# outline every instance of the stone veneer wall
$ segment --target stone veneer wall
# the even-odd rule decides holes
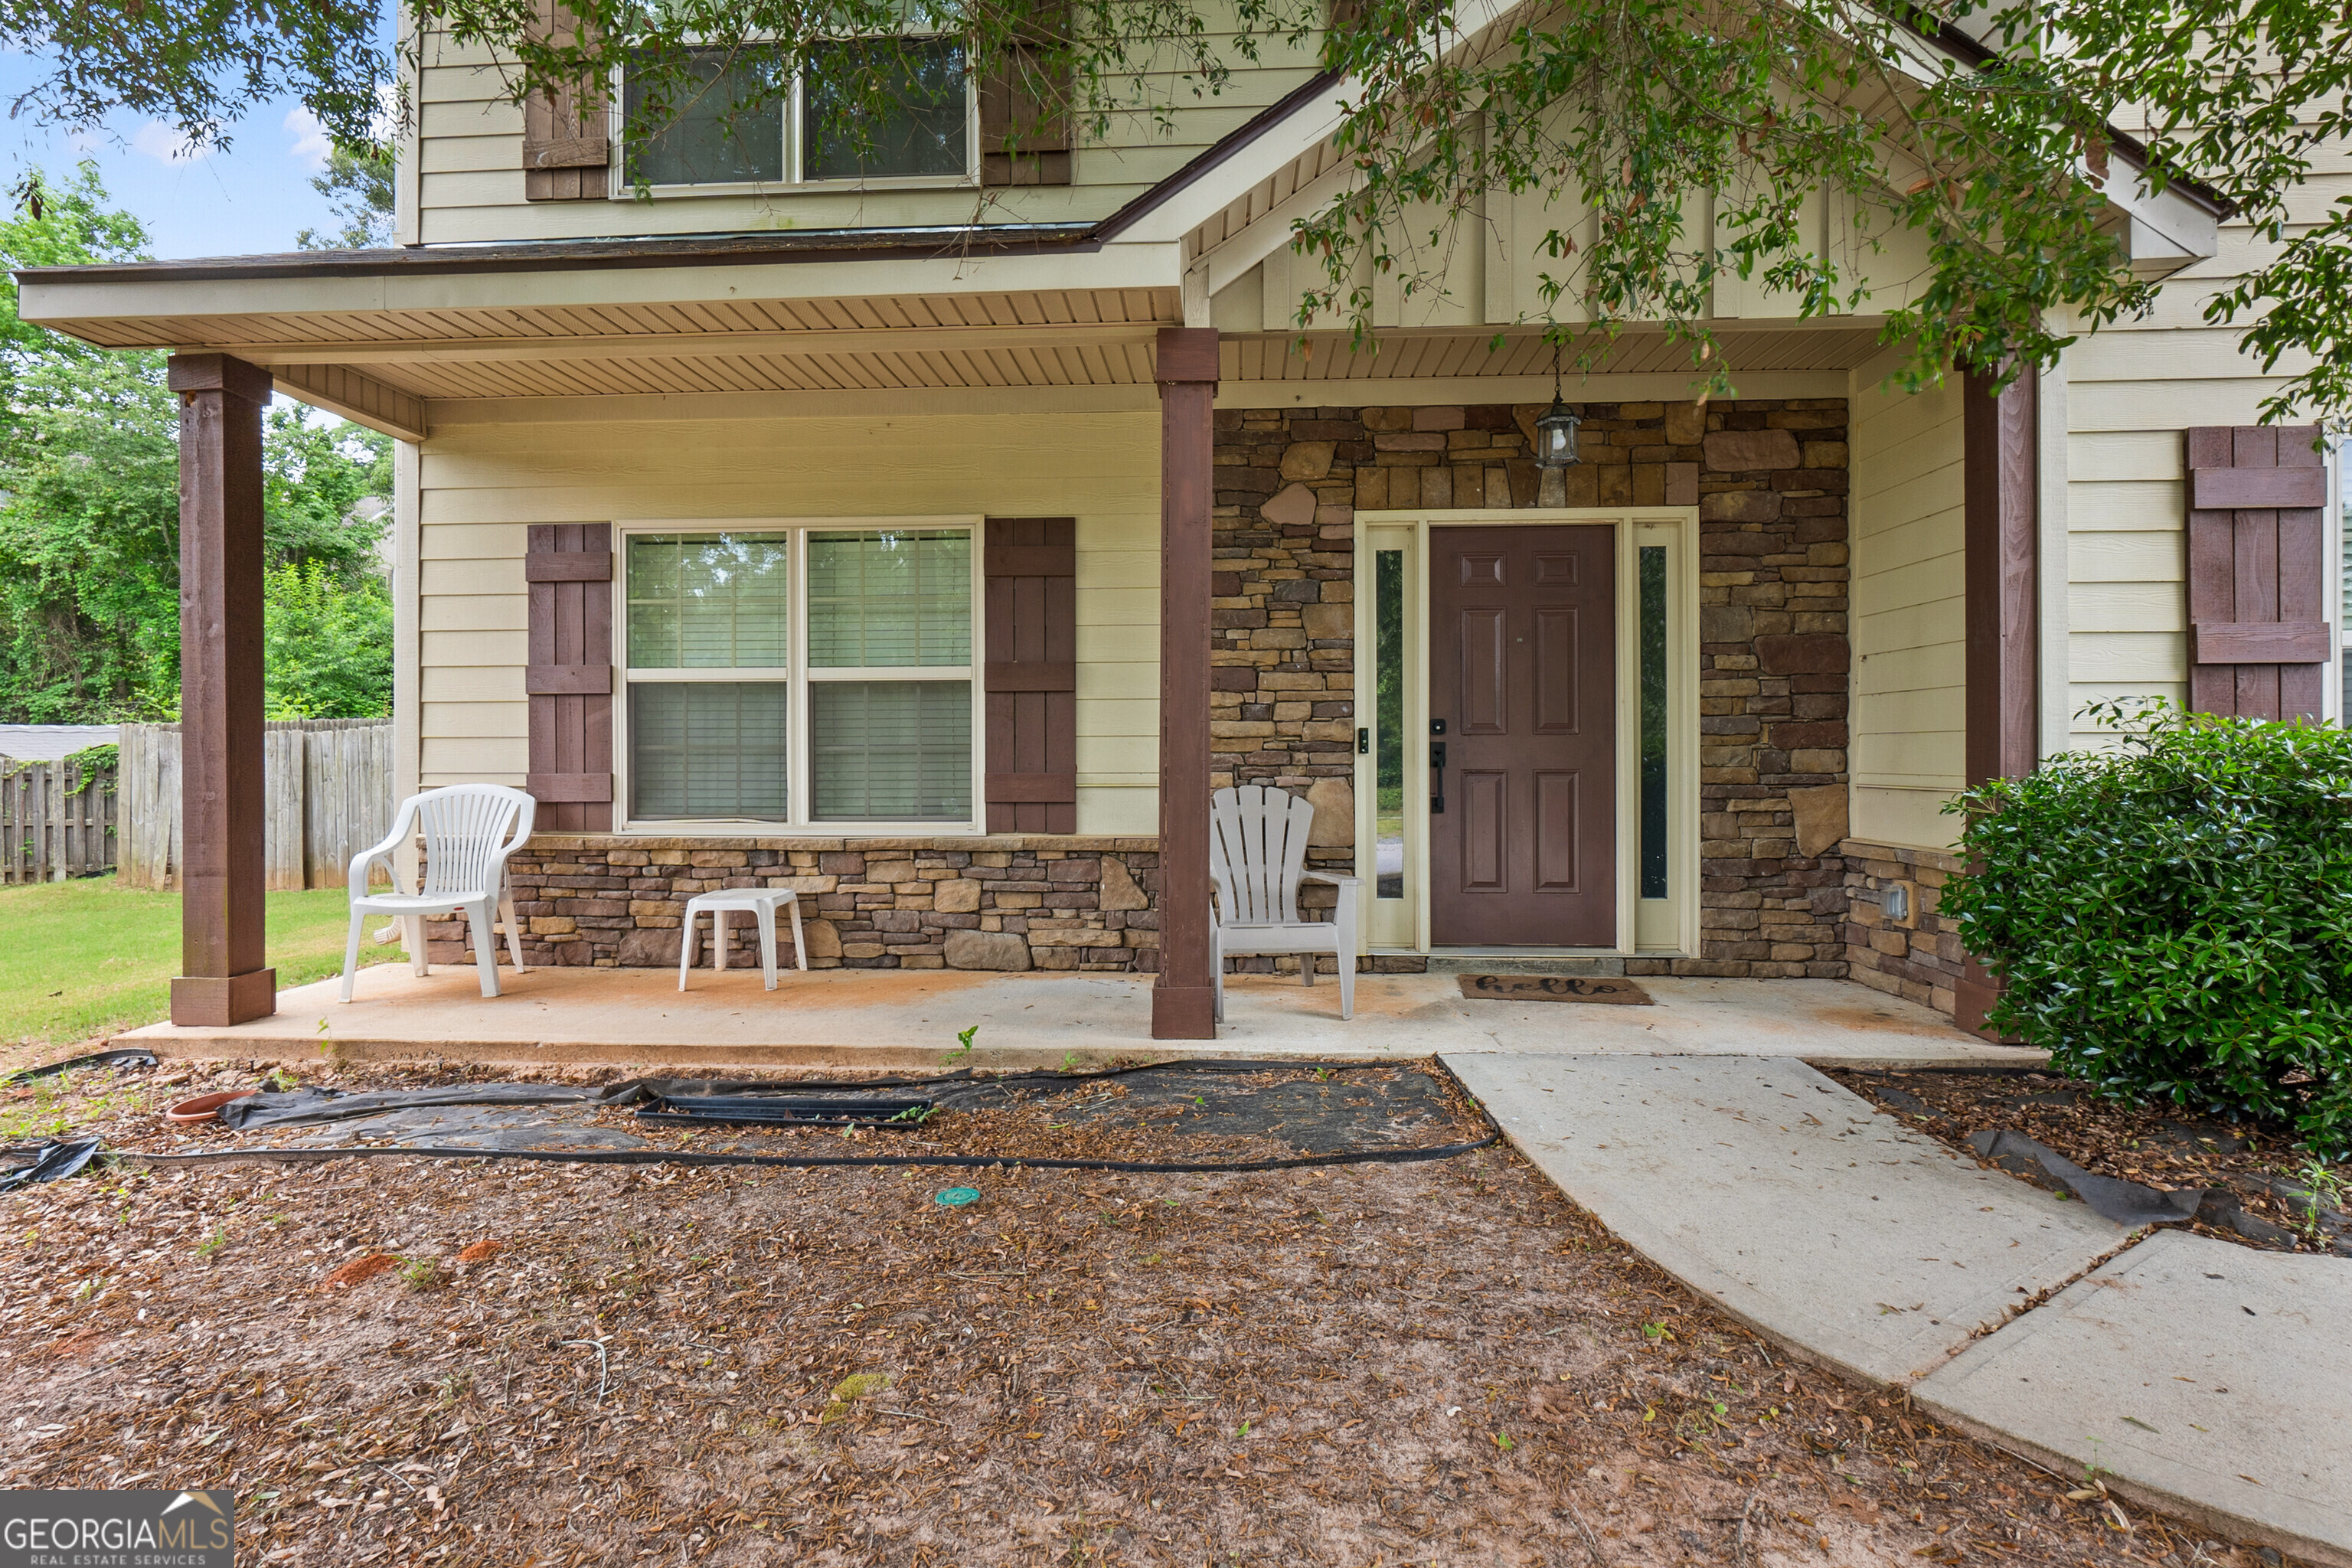
[[[1629,960],[1629,973],[1841,977],[1849,968],[1846,919],[1847,559],[1845,403],[1831,399],[1583,405],[1580,464],[1545,471],[1528,458],[1538,405],[1220,410],[1215,419],[1212,769],[1215,784],[1265,783],[1304,795],[1318,807],[1311,862],[1330,871],[1352,868],[1354,520],[1357,510],[1697,505],[1701,519],[1701,952],[1677,960]],[[1156,840],[1072,837],[740,839],[540,836],[511,861],[529,961],[562,964],[675,965],[684,902],[696,892],[729,886],[781,885],[801,891],[813,966],[1157,970]],[[463,951],[453,925],[436,922],[435,960],[454,961]],[[1328,908],[1335,890],[1308,883],[1301,903]],[[1421,959],[1387,957],[1375,969],[1418,970]],[[1297,960],[1256,959],[1241,967],[1295,969]],[[750,952],[749,921],[738,920],[733,945]]]
[[[953,839],[710,839],[538,835],[509,861],[527,963],[571,966],[676,966],[685,904],[695,894],[730,888],[783,887],[798,892],[811,967],[1157,971],[1156,839],[992,837]],[[433,922],[427,950],[434,962],[459,962],[467,952],[457,921]],[[730,963],[758,963],[754,927],[747,913],[730,916]],[[779,962],[792,963],[790,921],[779,911]],[[709,963],[708,917],[698,923],[698,965]]]
[[[1964,949],[1951,923],[1938,910],[1941,889],[1948,878],[1960,869],[1958,859],[1947,853],[1848,840],[1844,845],[1847,910],[1843,932],[1850,978],[1950,1016],[1955,1013],[1955,986],[1964,963]],[[1912,887],[1910,920],[1892,921],[1884,912],[1884,889],[1898,883]]]
[[[1544,471],[1528,458],[1539,405],[1221,410],[1216,416],[1213,766],[1218,783],[1274,783],[1318,802],[1317,862],[1348,869],[1353,811],[1353,539],[1356,510],[1697,505],[1701,519],[1701,952],[1678,960],[1630,960],[1629,973],[1842,977],[1847,969],[1843,934],[1849,651],[1846,407],[1843,399],[1583,405],[1579,465]]]

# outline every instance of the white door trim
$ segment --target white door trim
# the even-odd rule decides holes
[[[1617,944],[1593,952],[1629,955],[1643,952],[1696,954],[1699,940],[1698,516],[1696,507],[1609,507],[1565,509],[1359,510],[1355,515],[1355,717],[1369,744],[1356,754],[1357,851],[1367,943],[1377,950],[1430,952],[1428,813],[1427,704],[1430,543],[1434,528],[1612,524],[1616,529],[1614,559],[1617,617]],[[1646,545],[1667,549],[1667,591],[1668,896],[1661,900],[1640,898],[1640,550]],[[1405,898],[1383,901],[1377,897],[1376,854],[1379,731],[1377,709],[1377,552],[1404,552],[1403,826]]]

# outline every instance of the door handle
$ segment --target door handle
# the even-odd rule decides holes
[[[1433,742],[1431,745],[1431,765],[1433,772],[1433,793],[1431,809],[1433,815],[1444,814],[1445,810],[1444,785],[1444,770],[1446,763],[1446,744],[1443,742]]]

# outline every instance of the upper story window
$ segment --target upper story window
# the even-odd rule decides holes
[[[691,50],[686,100],[663,131],[630,149],[632,180],[657,188],[889,181],[931,184],[968,181],[975,176],[974,94],[961,44],[950,37],[907,39],[848,39],[820,45],[809,52],[801,74],[787,79],[776,57],[753,47]],[[623,83],[623,111],[632,119],[643,111],[646,85],[632,77]],[[888,109],[877,114],[859,83],[873,82]]]

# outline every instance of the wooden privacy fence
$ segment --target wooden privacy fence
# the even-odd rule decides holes
[[[343,886],[351,856],[382,840],[389,833],[394,807],[392,726],[383,720],[312,720],[268,723],[265,730],[265,849],[268,887],[273,890]],[[124,886],[161,889],[176,885],[181,843],[182,738],[177,725],[124,724],[121,733],[120,879]]]
[[[116,862],[117,795],[113,773],[100,769],[85,774],[77,765],[62,762],[0,764],[0,884],[47,882],[102,872]]]

